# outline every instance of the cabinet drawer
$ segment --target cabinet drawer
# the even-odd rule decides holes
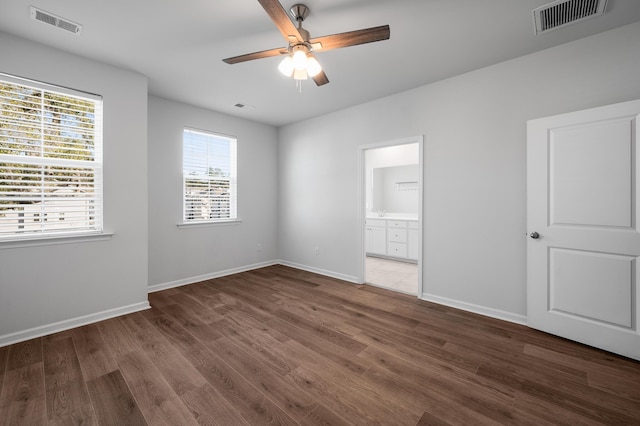
[[[365,219],[365,224],[366,226],[381,227],[385,227],[386,225],[386,221],[383,219]]]
[[[403,243],[393,242],[388,242],[387,251],[387,255],[389,256],[400,257],[404,258],[407,257],[407,245]]]
[[[416,230],[420,228],[419,223],[418,221],[408,221],[408,228],[411,229],[416,229]]]
[[[396,220],[388,220],[387,223],[387,227],[392,228],[405,228],[407,227],[407,223],[406,221]]]
[[[406,229],[394,228],[388,228],[387,231],[387,237],[389,242],[395,242],[406,243],[407,241],[407,231]]]

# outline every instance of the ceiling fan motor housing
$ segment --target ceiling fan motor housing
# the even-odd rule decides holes
[[[290,8],[290,12],[294,19],[298,22],[304,21],[308,16],[310,12],[309,8],[306,5],[302,4],[295,4]]]

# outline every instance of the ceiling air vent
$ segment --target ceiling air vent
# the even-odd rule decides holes
[[[255,107],[254,106],[241,103],[236,103],[234,106],[241,109],[245,108],[248,109],[255,109]]]
[[[607,0],[558,0],[533,10],[535,31],[536,34],[541,34],[554,29],[578,22],[591,17],[602,15],[605,11]]]
[[[78,24],[66,19],[52,14],[36,8],[31,5],[30,10],[31,18],[70,32],[74,34],[79,35],[82,30],[82,25]]]

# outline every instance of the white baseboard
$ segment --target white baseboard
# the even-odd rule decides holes
[[[527,320],[526,316],[478,305],[434,295],[426,293],[423,293],[421,299],[427,301],[467,311],[489,317],[514,323],[522,325],[527,325]]]
[[[341,274],[326,270],[283,260],[279,260],[279,264],[297,269],[315,273],[326,276],[358,284],[358,279],[357,277]]]
[[[119,316],[145,310],[150,308],[148,301],[138,303],[91,314],[33,328],[1,336],[0,337],[0,347],[17,343],[82,326],[113,318]]]
[[[225,270],[178,280],[175,281],[148,286],[148,292],[150,293],[191,284],[234,274],[248,271],[274,265],[281,263],[276,260],[263,262],[239,267]]]

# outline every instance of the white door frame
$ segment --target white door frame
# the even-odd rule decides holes
[[[365,226],[366,203],[365,199],[366,195],[365,186],[365,151],[380,148],[417,143],[419,147],[419,173],[418,182],[419,204],[418,214],[419,228],[418,257],[418,286],[417,297],[422,299],[423,291],[423,207],[424,154],[424,139],[423,135],[416,136],[358,146],[358,193],[357,202],[358,220],[357,218],[358,229],[357,233],[359,242],[358,247],[358,283],[362,285],[365,281],[365,234],[364,230]]]

